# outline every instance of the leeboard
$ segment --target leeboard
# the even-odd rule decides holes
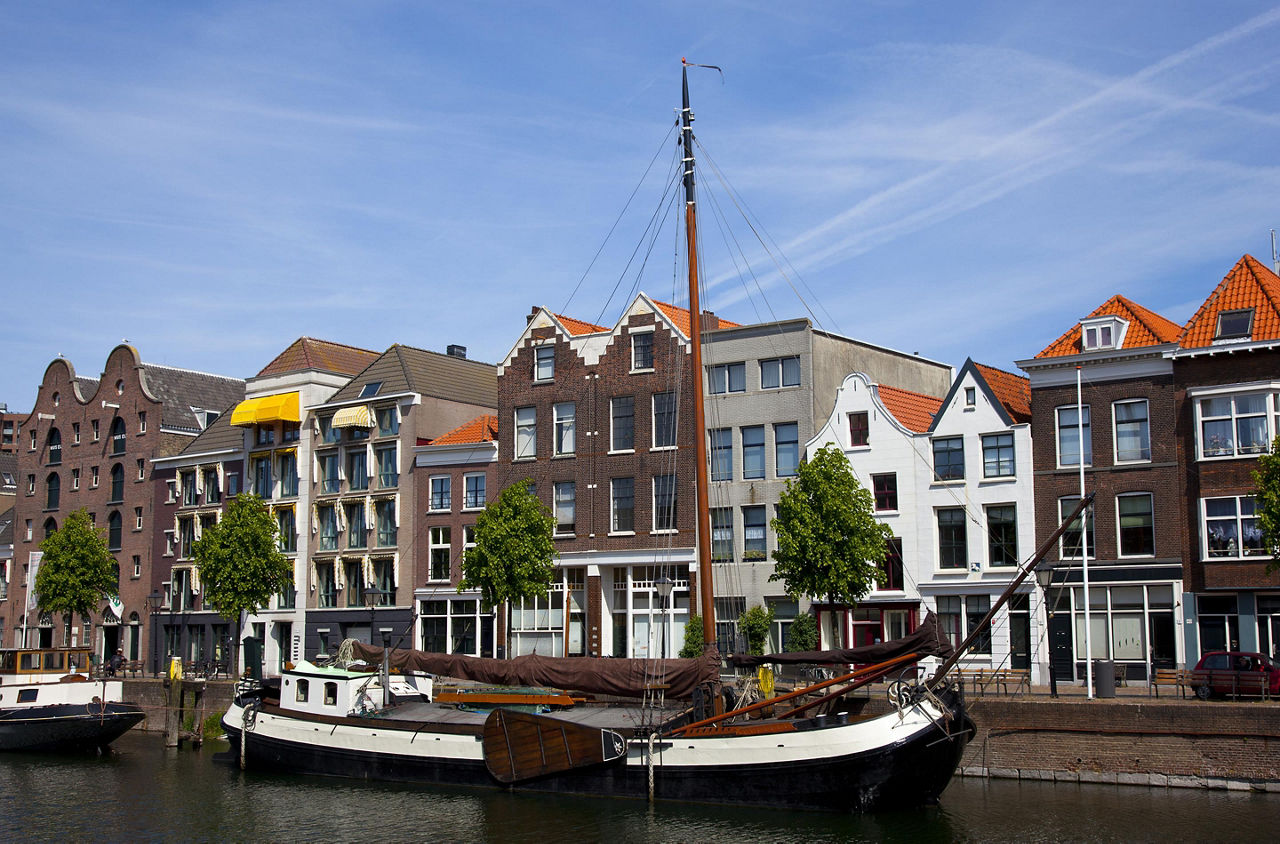
[[[493,711],[486,720],[483,733],[483,747],[486,766],[492,776],[501,783],[512,784],[573,770],[608,763],[624,757],[626,753],[626,740],[616,732],[530,713],[499,709]]]

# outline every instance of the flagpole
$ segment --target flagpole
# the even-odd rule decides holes
[[[1091,634],[1091,617],[1088,560],[1088,552],[1087,525],[1089,512],[1087,507],[1081,514],[1081,546],[1085,635],[1086,688],[1088,700],[1094,698]],[[1077,364],[1077,417],[1079,472],[1079,494],[1082,501],[1085,497],[1085,462],[1082,387],[1082,366]]]

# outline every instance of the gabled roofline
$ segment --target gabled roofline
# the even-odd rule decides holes
[[[951,388],[945,396],[926,433],[933,434],[939,422],[959,390],[966,372],[971,373],[995,409],[1002,423],[1010,428],[1017,423],[1012,419],[1003,403],[996,397],[990,385],[985,377],[977,367],[975,361],[969,356],[953,380]]]

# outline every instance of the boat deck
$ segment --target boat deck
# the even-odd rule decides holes
[[[548,712],[546,716],[582,725],[618,731],[632,731],[659,723],[680,713],[682,709],[669,706],[662,710],[647,709],[637,704],[603,704],[585,703],[572,708]],[[482,728],[488,716],[488,712],[474,712],[462,710],[450,705],[422,702],[400,703],[382,715],[388,720],[448,724],[462,726],[473,725],[478,729]]]

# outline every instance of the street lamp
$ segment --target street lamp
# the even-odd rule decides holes
[[[368,586],[363,591],[363,596],[366,607],[369,609],[370,619],[370,644],[375,646],[375,626],[374,628],[376,608],[381,599],[387,592],[375,586]]]
[[[159,673],[158,656],[157,617],[163,597],[159,590],[154,590],[146,599],[147,608],[149,607],[151,618],[150,632],[152,656],[153,677],[158,677]]]
[[[1049,594],[1052,577],[1052,566],[1047,563],[1041,563],[1035,570],[1035,577],[1042,590],[1046,614],[1046,632],[1045,639],[1047,651],[1047,663],[1051,698],[1056,698],[1058,694],[1056,678],[1052,662],[1052,643],[1049,630],[1053,616],[1053,609]]]
[[[660,629],[659,654],[660,658],[665,658],[665,633],[667,626],[667,604],[676,583],[670,577],[664,575],[654,580],[654,585],[658,595],[660,604]]]

